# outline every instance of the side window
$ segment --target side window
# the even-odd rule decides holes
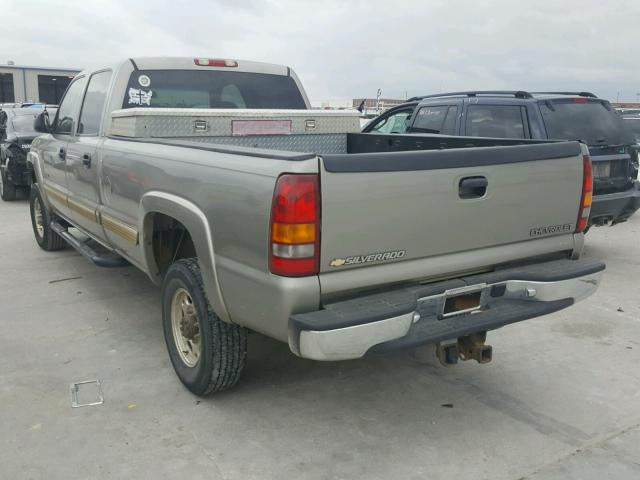
[[[525,129],[521,108],[519,105],[476,105],[468,106],[466,122],[466,135],[469,136],[503,138],[512,138],[521,139],[526,138]]]
[[[371,132],[384,133],[386,134],[391,133],[405,133],[407,130],[407,122],[412,114],[412,110],[402,110],[384,118],[377,123],[371,130]]]
[[[74,123],[77,121],[77,114],[78,108],[82,100],[82,97],[87,80],[86,77],[81,77],[73,81],[70,85],[60,104],[53,127],[53,132],[56,134],[71,134]]]
[[[78,134],[89,135],[97,135],[106,98],[107,90],[111,76],[111,71],[106,71],[91,75],[82,106],[78,128]]]
[[[420,108],[411,127],[411,132],[420,133],[440,134],[450,106],[444,106],[427,106]]]

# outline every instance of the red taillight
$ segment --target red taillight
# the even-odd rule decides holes
[[[278,275],[291,277],[315,275],[319,273],[320,243],[320,201],[319,180],[317,174],[284,174],[278,178],[273,197],[270,228],[269,262],[271,273]]]
[[[194,63],[199,66],[224,67],[238,67],[238,62],[234,60],[224,59],[195,58]]]
[[[591,158],[587,155],[583,155],[583,176],[582,193],[580,203],[578,216],[576,224],[576,233],[581,233],[587,228],[592,201],[593,189],[593,182],[592,163]]]
[[[581,97],[577,97],[573,99],[573,102],[578,104],[582,104],[587,103],[587,98]]]

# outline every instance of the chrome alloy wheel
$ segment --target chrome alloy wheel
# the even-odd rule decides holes
[[[199,360],[202,348],[201,343],[201,337],[198,319],[198,314],[192,299],[188,292],[182,288],[178,288],[173,295],[171,303],[171,319],[173,336],[177,350],[181,358],[185,365],[191,368],[195,367]]]
[[[41,203],[39,198],[37,197],[33,201],[34,215],[34,220],[37,233],[40,238],[44,238],[44,227],[43,212]]]

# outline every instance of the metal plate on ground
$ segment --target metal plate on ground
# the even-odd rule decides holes
[[[87,406],[92,406],[104,404],[104,399],[100,380],[89,380],[73,383],[70,385],[71,397],[71,406],[75,408]]]

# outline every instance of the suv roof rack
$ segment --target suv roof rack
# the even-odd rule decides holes
[[[596,95],[590,92],[582,91],[584,92],[564,92],[555,91],[551,92],[533,92],[531,93],[538,94],[563,95],[574,95],[578,96],[594,98],[598,98]]]
[[[492,91],[486,90],[488,91],[467,91],[453,92],[434,94],[422,96],[413,97],[406,101],[416,101],[429,98],[447,97],[456,96],[461,96],[474,97],[480,95],[512,95],[517,98],[534,98],[529,92],[523,91],[504,91],[498,90]]]

